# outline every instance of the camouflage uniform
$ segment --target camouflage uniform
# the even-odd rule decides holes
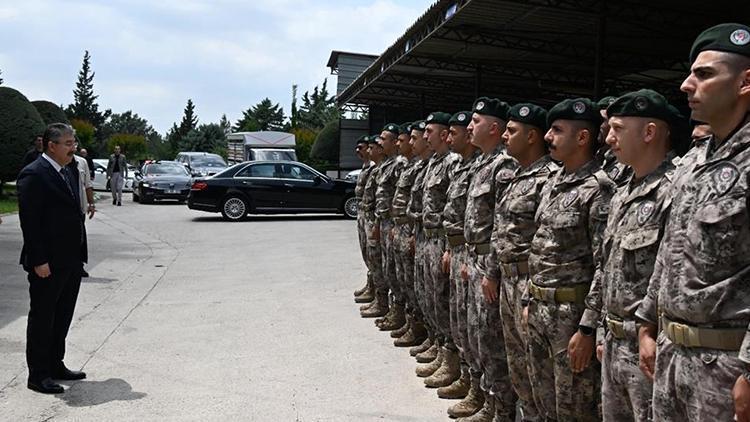
[[[738,131],[716,147],[714,138],[706,144],[695,146],[682,160],[675,174],[670,212],[646,296],[636,312],[638,317],[656,324],[661,316],[662,332],[658,335],[653,402],[654,420],[665,421],[704,420],[709,421],[732,421],[734,412],[732,389],[736,380],[750,363],[750,282],[750,223],[748,215],[750,160],[750,123],[745,123]],[[727,342],[722,348],[680,344],[678,330],[671,331],[667,321],[676,321],[691,327],[720,329],[720,340]]]
[[[425,289],[428,296],[432,325],[439,338],[440,342],[447,347],[452,347],[450,328],[448,303],[449,297],[449,275],[443,272],[441,262],[442,256],[446,243],[443,226],[443,213],[447,199],[447,192],[449,181],[449,173],[458,156],[448,152],[434,156],[429,165],[424,180],[423,213],[423,226],[426,238],[424,250],[424,259],[422,263],[424,268]]]
[[[622,186],[629,181],[633,173],[632,168],[619,162],[614,154],[608,146],[606,146],[599,149],[595,158],[602,169],[614,182],[618,186]]]
[[[538,415],[529,379],[528,370],[526,331],[522,321],[522,297],[526,291],[529,279],[528,268],[528,258],[531,242],[537,227],[534,217],[541,198],[541,192],[550,175],[559,168],[548,155],[539,159],[526,168],[519,168],[512,183],[507,187],[504,195],[498,197],[498,201],[495,206],[495,219],[491,242],[488,276],[495,280],[501,280],[499,302],[508,366],[512,385],[521,402],[521,407],[525,420],[534,420]]]
[[[628,184],[618,189],[612,200],[609,216],[602,243],[602,265],[596,274],[586,301],[586,308],[581,324],[593,327],[600,318],[600,312],[606,316],[605,328],[609,328],[604,343],[604,352],[602,362],[602,408],[605,421],[633,420],[638,421],[650,421],[652,382],[640,371],[637,329],[634,314],[645,295],[661,238],[669,204],[668,195],[674,170],[673,154],[669,154],[658,168],[638,182],[633,177]]]
[[[482,369],[481,388],[496,398],[496,413],[510,417],[515,413],[516,396],[510,382],[499,309],[497,304],[486,303],[481,286],[482,278],[488,275],[490,244],[493,229],[494,211],[497,196],[502,195],[518,167],[517,162],[505,152],[504,148],[500,146],[492,152],[479,157],[471,170],[472,178],[469,186],[464,229],[469,258],[468,263],[470,277],[468,283],[473,299],[468,311],[470,348],[474,366]]]
[[[572,373],[567,350],[569,341],[576,332],[584,310],[583,301],[593,279],[596,267],[599,263],[601,241],[615,185],[593,159],[573,173],[567,174],[562,168],[545,184],[536,216],[538,228],[532,241],[529,262],[531,281],[528,288],[531,298],[529,305],[528,338],[530,378],[537,408],[543,417],[564,420],[598,420],[600,393],[600,369],[595,357],[582,373]]]
[[[414,221],[407,216],[407,208],[411,194],[412,188],[418,175],[426,165],[426,161],[415,157],[410,160],[400,175],[394,196],[391,211],[395,224],[393,244],[395,255],[395,265],[398,284],[398,289],[402,294],[408,309],[412,312],[419,309],[414,291],[414,257],[410,248],[410,240],[414,233]]]
[[[383,277],[382,264],[382,256],[381,243],[372,236],[373,231],[377,223],[375,215],[375,208],[376,202],[375,195],[377,187],[377,182],[382,162],[379,164],[374,164],[365,183],[365,188],[362,195],[361,208],[364,212],[365,228],[367,239],[367,252],[368,266],[372,280],[375,292],[375,296],[381,299],[387,299],[388,288]]]
[[[466,356],[469,352],[467,348],[468,343],[466,297],[466,284],[461,277],[460,270],[462,265],[467,259],[464,234],[464,222],[468,187],[471,176],[470,170],[480,153],[477,149],[472,156],[455,163],[450,175],[450,183],[447,193],[447,202],[445,207],[443,224],[446,234],[447,245],[451,253],[449,297],[450,323],[451,334],[463,360],[462,365],[465,365],[470,359]],[[478,378],[481,374],[478,367],[472,375]]]
[[[365,214],[362,204],[366,183],[370,173],[374,167],[374,163],[369,161],[363,164],[362,169],[356,183],[355,191],[355,195],[357,199],[358,207],[357,221],[358,237],[363,259],[368,269],[367,276],[368,285],[371,284],[372,278],[371,272],[369,268],[369,261],[367,253],[367,238]]]
[[[424,180],[431,158],[421,162],[421,169],[417,173],[413,184],[411,188],[410,197],[406,212],[409,219],[413,222],[414,228],[414,241],[415,245],[414,260],[413,290],[417,307],[426,323],[432,328],[432,322],[429,318],[430,315],[425,287],[424,277],[423,256],[426,240],[422,226]],[[415,314],[415,319],[419,316]]]
[[[398,286],[395,265],[395,255],[390,234],[394,226],[394,222],[391,216],[391,207],[399,176],[406,162],[403,156],[395,155],[384,159],[380,166],[377,178],[377,187],[375,195],[376,200],[374,213],[380,229],[380,237],[383,275],[386,285],[392,292],[395,303],[400,305],[404,303],[404,297]]]

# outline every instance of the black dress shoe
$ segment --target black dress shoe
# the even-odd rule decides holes
[[[40,393],[47,394],[59,394],[64,392],[64,388],[60,385],[56,383],[49,377],[38,381],[29,379],[27,383],[27,387],[32,390]]]
[[[52,379],[61,380],[80,380],[86,378],[85,372],[80,371],[76,371],[70,370],[64,367],[61,369],[52,372]]]
[[[87,278],[89,277],[89,273],[84,269],[82,269],[81,272],[81,277],[83,278]]]

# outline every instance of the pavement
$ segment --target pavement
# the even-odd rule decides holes
[[[95,217],[87,223],[91,259],[87,267],[92,278],[84,279],[67,344],[66,365],[87,372],[87,380],[66,383],[66,393],[45,396],[26,389],[25,334],[28,305],[28,283],[18,261],[22,239],[17,215],[3,216],[0,231],[0,418],[5,421],[420,421],[447,420],[446,408],[456,401],[441,400],[414,375],[415,363],[406,350],[394,348],[387,332],[379,332],[369,320],[361,319],[351,294],[366,278],[358,245],[355,222],[336,216],[257,216],[240,223],[223,222],[220,216],[191,210],[176,204],[136,205],[126,193],[122,207],[114,207],[103,194]]]

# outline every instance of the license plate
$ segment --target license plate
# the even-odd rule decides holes
[[[175,194],[180,193],[176,190],[166,190],[166,193],[169,194]]]

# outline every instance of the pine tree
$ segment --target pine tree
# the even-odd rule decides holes
[[[0,85],[2,85],[3,81],[2,77],[1,79],[0,77]],[[0,69],[0,75],[2,75],[2,71]]]
[[[342,113],[337,108],[334,95],[329,95],[327,88],[327,79],[325,79],[321,87],[315,86],[312,92],[306,91],[302,98],[302,103],[296,121],[298,127],[320,130],[329,123],[334,120],[338,120]]]
[[[228,119],[226,115],[227,114],[223,114],[220,120],[219,125],[222,129],[225,136],[231,133],[232,129],[231,124]]]
[[[181,122],[179,128],[179,132],[181,136],[185,136],[192,130],[196,129],[198,122],[198,118],[195,114],[195,106],[191,99],[188,99],[187,104],[184,110],[184,114]]]
[[[297,105],[297,97],[298,85],[294,84],[292,86],[292,99],[291,108],[290,125],[292,129],[297,129],[297,123],[299,112]]]
[[[259,103],[243,112],[243,117],[236,123],[235,128],[238,131],[252,131],[283,130],[285,117],[283,109],[278,103],[274,105],[269,98],[265,98]]]
[[[87,121],[94,125],[97,128],[104,123],[111,113],[108,109],[103,113],[99,112],[96,101],[98,96],[94,95],[93,86],[93,81],[95,74],[91,69],[90,62],[91,56],[86,49],[84,56],[83,61],[74,92],[74,103],[68,106],[66,113],[70,119],[77,119]]]

